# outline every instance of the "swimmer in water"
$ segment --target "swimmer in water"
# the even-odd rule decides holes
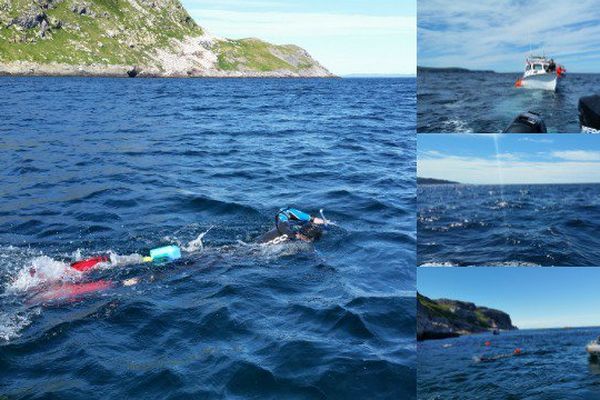
[[[275,217],[275,227],[258,238],[258,243],[265,243],[276,244],[294,240],[299,240],[305,242],[314,242],[320,238],[326,225],[333,223],[326,220],[324,216],[320,217],[313,216],[293,208],[284,208],[279,210]],[[120,282],[116,281],[102,280],[96,282],[74,283],[67,283],[61,282],[51,286],[31,299],[32,303],[41,303],[49,301],[64,300],[82,296],[89,293],[102,291],[121,285],[126,287],[138,285],[141,280],[138,276]],[[167,246],[151,250],[149,258],[136,255],[139,263],[158,261],[174,261],[181,258],[181,250],[176,246]],[[112,262],[110,255],[102,255],[83,260],[75,261],[70,264],[71,268],[82,273],[90,271],[100,264]],[[201,240],[207,231],[188,245],[187,249],[194,248],[198,245],[203,248]],[[28,272],[33,277],[39,272],[33,267]],[[154,275],[149,279],[154,280]]]
[[[476,361],[481,362],[489,362],[496,361],[504,359],[523,355],[522,351],[520,348],[516,348],[512,353],[495,355],[493,356],[486,356],[476,357]]]
[[[323,226],[327,223],[324,219],[310,215],[297,209],[296,208],[281,208],[275,217],[275,227],[258,238],[257,241],[261,243],[281,243],[290,240],[300,240],[306,242],[312,242],[317,240],[321,237],[323,230]]]

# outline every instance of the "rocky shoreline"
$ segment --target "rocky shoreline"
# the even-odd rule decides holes
[[[417,293],[417,341],[451,338],[477,333],[517,330],[518,328],[513,325],[510,316],[506,313],[499,310],[478,306],[473,303],[446,299],[433,300]]]
[[[54,63],[46,64],[20,61],[12,63],[0,63],[0,76],[31,77],[99,77],[122,78],[300,78],[339,78],[335,75],[320,72],[299,74],[288,70],[262,72],[256,71],[196,71],[192,70],[186,71],[166,71],[150,67],[142,67],[122,65],[74,65]]]

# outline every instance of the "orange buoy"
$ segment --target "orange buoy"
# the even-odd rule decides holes
[[[487,345],[488,347],[491,346],[491,342],[490,341],[487,341],[484,343],[486,347]]]
[[[515,355],[519,355],[521,354],[521,350],[520,348],[516,348],[513,353]]]
[[[520,78],[515,82],[514,86],[518,88],[521,87],[522,87],[522,79]]]

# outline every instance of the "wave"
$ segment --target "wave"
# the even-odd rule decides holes
[[[464,186],[457,190],[453,187],[419,188],[418,217],[417,221],[419,266],[435,262],[449,262],[460,265],[518,265],[529,266],[544,265],[575,266],[596,265],[600,259],[600,253],[584,251],[579,246],[584,243],[588,249],[600,244],[593,232],[597,227],[592,216],[580,207],[594,201],[599,189],[598,185],[570,185],[566,196],[562,185],[513,185],[501,187],[489,185],[485,186]]]
[[[13,312],[0,311],[0,338],[6,342],[12,341],[20,336],[20,332],[32,323],[35,317],[39,316],[42,310],[40,306],[32,309]]]
[[[1,84],[12,101],[0,101],[2,126],[0,163],[7,173],[0,179],[5,201],[0,214],[0,309],[8,329],[2,333],[3,394],[9,397],[68,397],[74,393],[87,393],[89,398],[162,397],[248,398],[415,398],[416,369],[414,334],[407,321],[414,319],[414,228],[415,80],[182,80],[102,80],[6,78]],[[273,225],[273,211],[288,205],[314,212],[323,206],[338,223],[315,245],[297,242],[265,247],[252,241]],[[139,264],[136,258],[156,246],[174,243],[190,251],[179,261],[166,264]],[[63,276],[72,260],[110,252],[124,258],[80,275]],[[50,277],[33,283],[26,274],[35,259],[39,266]],[[98,292],[88,292],[96,282],[116,283]],[[48,290],[61,294],[61,300],[45,301]],[[22,272],[21,290],[9,289]],[[20,159],[36,162],[12,163],[11,151]],[[20,171],[27,179],[14,185]],[[20,231],[17,225],[37,220]],[[199,238],[213,224],[210,234]],[[32,118],[30,110],[42,113]]]

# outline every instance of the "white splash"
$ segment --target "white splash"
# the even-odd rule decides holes
[[[25,291],[44,283],[52,282],[71,279],[80,275],[80,272],[71,268],[70,265],[64,262],[55,260],[47,256],[40,256],[32,259],[29,264],[19,270],[15,279],[11,282],[7,288],[8,291]]]
[[[208,230],[202,233],[195,239],[191,241],[186,245],[181,247],[183,248],[181,249],[189,253],[195,252],[199,250],[201,251],[204,250],[203,238],[215,227],[211,226]]]
[[[310,250],[312,248],[312,244],[307,242],[299,241],[288,241],[277,244],[273,244],[265,243],[257,245],[258,253],[259,256],[268,259],[277,258],[286,256],[290,256],[296,254]]]
[[[31,324],[33,318],[41,313],[41,307],[35,307],[37,308],[11,314],[0,312],[0,339],[7,341],[19,337],[22,330]]]

